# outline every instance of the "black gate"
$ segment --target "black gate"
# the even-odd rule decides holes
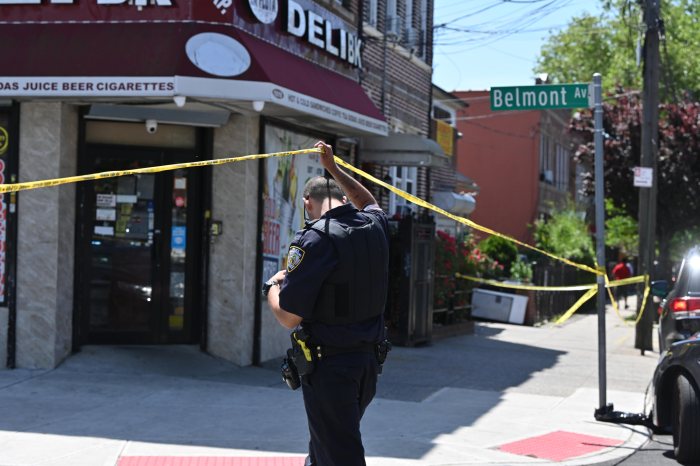
[[[386,319],[392,342],[399,345],[410,346],[430,342],[432,337],[433,307],[433,290],[435,234],[435,224],[431,216],[419,219],[409,216],[397,221],[391,221],[390,254],[390,287],[387,305]]]

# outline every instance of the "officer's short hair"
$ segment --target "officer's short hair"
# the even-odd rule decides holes
[[[329,197],[343,202],[345,195],[334,179],[321,176],[317,176],[310,179],[306,184],[303,191],[303,197],[306,199],[310,197],[316,201],[321,202]]]

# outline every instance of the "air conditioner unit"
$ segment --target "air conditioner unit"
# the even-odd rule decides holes
[[[485,319],[518,324],[524,324],[528,298],[529,297],[507,293],[488,290],[475,289],[472,291],[471,310],[472,317],[476,317]]]

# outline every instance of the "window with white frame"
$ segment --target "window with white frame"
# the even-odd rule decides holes
[[[542,133],[540,143],[540,180],[555,187],[560,191],[564,191],[568,190],[569,184],[570,151],[560,144],[554,141],[546,135]]]
[[[456,124],[456,113],[455,109],[442,104],[440,100],[433,100],[433,119],[437,120],[441,120],[449,124],[454,127]]]
[[[377,20],[378,0],[364,0],[363,19],[366,23],[373,27],[377,27]]]
[[[397,4],[396,0],[386,0],[386,33],[390,36],[394,36],[399,37],[401,34],[402,25],[397,15]]]
[[[406,0],[405,5],[405,29],[408,30],[412,30],[413,26],[413,0]]]
[[[427,21],[428,13],[428,0],[421,0],[420,5],[420,13],[421,15],[419,40],[417,44],[417,50],[420,52],[416,54],[421,58],[424,59],[426,58],[427,43],[428,25]]]
[[[392,180],[392,185],[402,190],[414,195],[416,194],[417,180],[417,167],[397,166],[392,166],[389,170],[389,175]],[[403,198],[391,192],[389,200],[389,212],[390,216],[399,215],[404,216],[408,212],[413,210],[413,206]]]
[[[559,144],[556,144],[556,168],[555,185],[559,190],[564,191],[568,190],[569,180],[569,151],[563,146]]]

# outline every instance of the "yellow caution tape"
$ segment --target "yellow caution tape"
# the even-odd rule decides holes
[[[572,315],[591,297],[597,293],[597,284],[592,284],[569,286],[546,286],[528,285],[509,283],[488,279],[463,275],[457,272],[454,277],[493,286],[510,289],[534,291],[578,291],[589,290],[585,294],[560,317],[555,323],[562,324]],[[613,306],[617,314],[622,320],[626,322],[620,313],[616,301],[613,297],[611,289],[615,287],[638,283],[647,283],[645,290],[642,306],[645,305],[647,296],[649,292],[648,281],[648,275],[642,275],[614,281],[609,281],[606,276],[605,281],[605,285]],[[636,320],[635,324],[639,321],[644,311],[643,306],[639,315]],[[592,289],[594,291],[592,295],[588,296]]]
[[[590,289],[592,285],[591,284],[571,286],[542,286],[508,283],[495,280],[481,278],[468,276],[457,273],[456,272],[455,277],[489,285],[505,288],[521,290],[538,291],[581,291]]]
[[[110,171],[84,175],[38,181],[9,184],[0,184],[0,194],[47,187],[51,187],[60,185],[85,181],[139,174],[148,174],[187,168],[221,165],[229,163],[274,157],[280,157],[311,153],[320,153],[320,149],[316,148],[263,154],[248,155],[244,156],[201,161],[180,163],[126,170]]]
[[[455,277],[468,280],[499,287],[535,291],[578,291],[587,290],[594,286],[598,284],[590,284],[570,286],[544,286],[530,285],[510,283],[476,277],[468,276],[456,272]],[[646,276],[639,276],[608,282],[606,279],[606,288],[610,288],[637,283],[643,283]]]
[[[633,324],[628,325],[637,325],[641,319],[644,314],[646,308],[646,304],[650,290],[649,281],[649,276],[645,274],[644,278],[645,288],[643,295],[642,305],[641,305],[638,316],[636,318]],[[629,323],[621,316],[617,302],[612,293],[611,290],[608,290],[609,296],[611,300],[613,308],[620,319],[627,324]],[[618,280],[621,281],[625,281],[630,279]],[[639,278],[638,276],[633,278]]]
[[[571,308],[558,319],[555,322],[555,324],[563,324],[567,320],[586,302],[592,297],[597,294],[597,286],[593,286],[582,296],[579,299]]]
[[[546,251],[490,229],[482,226],[468,219],[454,215],[442,209],[385,182],[373,176],[335,156],[336,163],[385,188],[393,192],[403,198],[415,204],[443,215],[465,225],[488,234],[500,237],[523,247],[537,252],[576,268],[598,275],[605,275],[604,271],[599,271],[587,265],[577,263],[565,258],[558,256]]]
[[[201,161],[180,163],[126,170],[110,171],[84,175],[38,181],[7,184],[0,184],[0,194],[50,187],[79,182],[139,174],[149,174],[180,169],[220,165],[230,163],[274,157],[281,157],[321,152],[320,148],[312,148],[293,151],[249,155],[243,156]],[[607,278],[604,267],[599,266],[595,268],[574,262],[485,227],[463,217],[459,217],[389,184],[373,176],[335,156],[336,163],[341,166],[417,205],[445,216],[476,230],[505,239],[522,247],[539,253],[576,268],[598,275],[605,276],[608,289],[613,286],[618,286],[645,281],[646,285],[643,302],[644,307],[649,292],[648,277],[642,276],[607,283]],[[498,286],[518,289],[533,290],[564,291],[589,289],[567,312],[558,319],[556,323],[563,323],[590,298],[597,292],[597,285],[590,285],[559,287],[543,287],[527,285],[504,284],[500,282],[487,280],[464,276],[458,274],[460,278],[468,279]]]

